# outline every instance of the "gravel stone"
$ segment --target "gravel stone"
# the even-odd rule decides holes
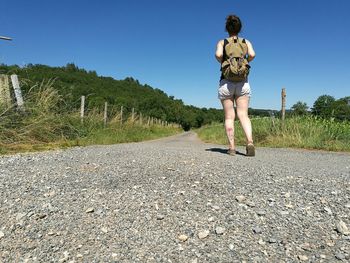
[[[257,226],[253,228],[253,232],[256,234],[258,234],[262,233],[262,229],[259,227]]]
[[[178,236],[178,239],[183,242],[187,241],[188,240],[188,236],[183,234],[182,234]]]
[[[324,210],[330,215],[332,215],[333,214],[331,209],[328,207],[324,207]]]
[[[215,230],[216,234],[221,235],[223,235],[225,233],[226,229],[223,227],[218,226],[218,227],[215,228]]]
[[[274,238],[269,238],[268,242],[271,244],[277,243],[277,240]]]
[[[350,232],[346,224],[341,220],[337,222],[336,225],[336,230],[340,233],[344,235],[349,235],[350,233]]]
[[[303,261],[307,261],[308,259],[309,258],[305,255],[300,255],[298,256],[299,260]]]
[[[89,213],[93,213],[94,212],[94,208],[91,207],[85,210],[87,211],[84,212]]]
[[[215,220],[215,218],[213,217],[209,217],[208,220],[210,222],[214,222]]]
[[[256,211],[257,215],[260,216],[265,216],[266,215],[266,211],[262,210],[260,210]]]
[[[344,254],[339,252],[335,254],[335,257],[340,260],[344,260],[346,258]]]
[[[240,203],[244,202],[246,199],[246,197],[242,195],[239,195],[234,198]]]
[[[209,236],[209,230],[202,230],[204,231],[200,231],[198,234],[198,238],[200,239],[203,239]]]
[[[200,142],[192,131],[167,138],[147,142],[101,146],[90,146],[51,151],[0,156],[0,262],[75,262],[190,262],[194,260],[205,263],[228,262],[294,262],[301,261],[298,256],[307,256],[308,260],[302,262],[348,262],[350,249],[349,220],[350,172],[350,154],[290,149],[257,148],[255,158],[247,158],[239,153],[233,158],[225,153],[226,146]],[[199,239],[199,233],[210,230],[209,236]],[[245,147],[236,146],[237,152],[245,153]],[[222,235],[217,234],[217,226],[225,229]],[[237,201],[236,196],[244,196],[245,200]],[[186,236],[182,241],[178,238],[180,234]],[[329,208],[332,214],[327,213],[324,207]]]
[[[162,214],[158,214],[157,216],[157,220],[162,220],[166,217]]]
[[[215,210],[220,210],[220,207],[215,205],[211,207]]]

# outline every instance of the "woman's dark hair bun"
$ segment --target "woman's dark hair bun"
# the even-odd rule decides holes
[[[241,31],[242,25],[241,21],[239,17],[235,15],[228,15],[226,19],[226,31],[231,35],[236,35]]]

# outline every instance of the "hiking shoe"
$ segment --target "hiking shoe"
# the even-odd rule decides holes
[[[253,144],[251,143],[249,143],[246,147],[246,156],[255,156],[255,148]]]
[[[227,154],[232,155],[230,156],[234,156],[236,154],[236,150],[234,149],[228,149]]]

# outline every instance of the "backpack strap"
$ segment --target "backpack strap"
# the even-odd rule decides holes
[[[228,43],[229,43],[228,39],[225,38],[224,40],[223,51],[223,57],[222,61],[225,61],[227,56],[226,51],[225,49]]]

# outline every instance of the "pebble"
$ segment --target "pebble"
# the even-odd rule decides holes
[[[325,211],[330,215],[332,215],[333,214],[330,208],[328,207],[324,207],[324,211]]]
[[[101,230],[103,233],[107,233],[108,231],[109,230],[105,227],[102,227]]]
[[[38,217],[39,219],[43,219],[48,216],[45,214],[39,214]]]
[[[340,260],[341,260],[345,259],[345,255],[342,253],[339,252],[335,254],[335,257]]]
[[[350,233],[350,232],[346,224],[341,219],[340,221],[336,223],[336,230],[340,233],[344,235],[349,235]]]
[[[258,244],[263,245],[265,245],[267,243],[261,239],[259,239]]]
[[[227,230],[223,227],[218,226],[218,227],[215,228],[215,230],[216,234],[220,235],[225,234],[223,233]]]
[[[188,236],[183,234],[182,234],[178,236],[178,239],[183,242],[187,241],[188,240]]]
[[[345,204],[345,208],[350,208],[350,203],[346,203],[348,204]]]
[[[331,247],[335,246],[335,242],[332,240],[327,240],[326,242],[327,246]]]
[[[89,213],[93,213],[94,212],[94,208],[91,207],[89,208],[84,212]]]
[[[166,217],[162,214],[158,214],[157,216],[157,220],[162,220]]]
[[[209,236],[209,230],[206,230],[202,231],[198,233],[198,237],[199,239],[203,239]]]
[[[300,255],[298,256],[299,260],[303,261],[307,261],[308,259],[309,258],[305,255]]]
[[[257,226],[253,228],[253,232],[257,234],[258,234],[262,233],[262,229],[259,227]]]
[[[241,203],[245,201],[246,199],[247,198],[243,195],[239,195],[235,197],[238,202]]]
[[[215,210],[220,210],[220,207],[216,205],[215,205],[211,207]]]
[[[4,237],[5,235],[1,230],[0,233],[0,239]]]
[[[26,214],[24,213],[17,213],[16,217],[16,221],[20,221],[22,218],[26,216]]]
[[[208,220],[210,222],[212,222],[216,219],[213,217],[209,217]]]
[[[246,205],[249,207],[255,207],[255,204],[252,202],[246,202]]]
[[[277,240],[275,238],[271,238],[267,241],[272,244],[274,243],[277,243]]]
[[[260,210],[256,211],[256,212],[258,216],[262,216],[266,215],[266,212],[263,210]]]
[[[311,251],[311,245],[309,243],[305,243],[301,245],[301,247],[302,249],[307,251]]]
[[[291,196],[289,192],[288,192],[284,194],[285,199],[286,198],[290,198],[290,196]]]

